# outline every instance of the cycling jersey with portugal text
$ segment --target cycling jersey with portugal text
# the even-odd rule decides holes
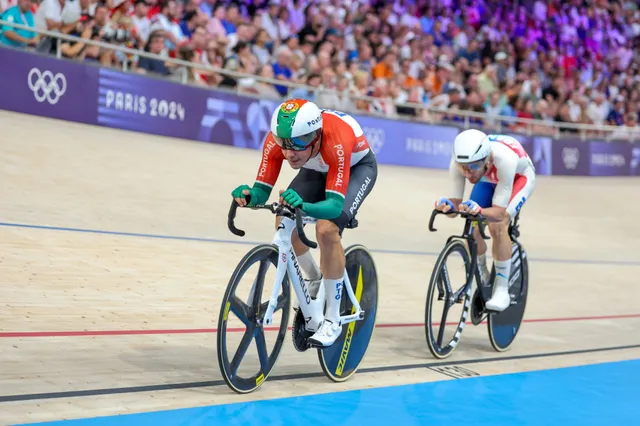
[[[370,147],[359,124],[353,117],[343,112],[328,110],[322,110],[323,124],[321,147],[319,152],[316,156],[309,159],[302,167],[320,172],[327,173],[325,190],[328,196],[336,196],[343,200],[346,194],[350,175],[350,168],[359,162],[370,151]],[[285,157],[281,149],[275,141],[270,132],[265,141],[262,152],[262,158],[256,179],[258,183],[272,188],[278,178]]]

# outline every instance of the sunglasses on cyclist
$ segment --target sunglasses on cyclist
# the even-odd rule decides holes
[[[321,131],[317,130],[302,136],[289,138],[283,138],[273,135],[275,141],[281,148],[286,150],[303,151],[305,150],[319,138],[320,132]]]
[[[458,167],[463,171],[471,172],[475,172],[480,170],[484,167],[486,163],[486,159],[482,160],[465,164],[457,163]]]

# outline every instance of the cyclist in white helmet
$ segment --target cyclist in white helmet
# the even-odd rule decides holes
[[[505,310],[510,304],[510,297],[508,292],[512,250],[508,229],[509,223],[530,197],[535,187],[535,167],[519,141],[510,136],[497,134],[486,134],[479,130],[471,129],[462,132],[456,136],[453,146],[453,154],[449,170],[452,184],[447,197],[443,197],[436,201],[436,208],[441,211],[457,210],[473,214],[481,213],[487,220],[492,241],[492,254],[496,270],[496,275],[492,298],[486,302],[486,309],[499,312]],[[486,283],[490,275],[486,262],[487,245],[476,228],[474,236],[478,244],[478,265],[483,282]],[[462,202],[464,192],[465,178],[474,185],[469,200]]]
[[[342,112],[330,110],[322,110],[312,102],[301,99],[288,99],[278,106],[272,115],[271,130],[265,140],[254,186],[242,185],[233,190],[232,195],[240,206],[247,205],[246,196],[250,195],[249,206],[266,202],[277,180],[284,160],[294,169],[300,171],[281,195],[282,201],[294,208],[299,207],[308,215],[318,219],[316,226],[316,235],[321,254],[319,269],[309,251],[308,247],[301,242],[295,231],[292,236],[292,244],[299,263],[308,280],[309,293],[315,299],[321,283],[325,287],[327,307],[324,318],[308,318],[305,327],[308,331],[315,332],[308,340],[315,345],[327,347],[334,343],[341,333],[342,326],[339,322],[345,260],[341,237],[344,228],[352,220],[374,186],[377,178],[377,162],[360,126],[352,116]]]

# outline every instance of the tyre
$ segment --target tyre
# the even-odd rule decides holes
[[[220,371],[225,382],[234,391],[242,394],[252,392],[259,388],[268,377],[276,363],[284,342],[288,326],[290,309],[290,287],[287,275],[284,276],[274,313],[282,310],[280,327],[268,327],[273,331],[277,331],[272,352],[268,353],[263,322],[270,295],[266,295],[266,301],[262,301],[262,295],[265,282],[265,275],[270,265],[277,267],[278,261],[278,248],[274,245],[264,244],[256,247],[249,251],[239,263],[231,277],[224,295],[218,320],[217,343],[217,354]],[[235,294],[247,269],[259,262],[258,272],[250,291],[246,304]],[[256,345],[258,360],[257,372],[247,377],[243,377],[237,372],[252,342]],[[242,338],[235,354],[229,354],[229,337],[232,333],[237,335],[237,329],[231,330],[228,326],[230,312],[234,314],[246,327]]]
[[[457,290],[463,289],[469,279],[471,271],[471,260],[466,246],[461,240],[451,240],[445,247],[439,256],[433,269],[427,293],[425,315],[425,332],[427,344],[431,353],[435,358],[442,359],[451,355],[457,346],[466,322],[469,310],[471,294],[471,284],[466,288],[457,301],[452,299]],[[450,256],[457,253],[461,256],[464,270],[464,278],[461,277],[457,287],[451,285],[449,272],[446,263]],[[447,323],[449,309],[462,301],[462,311],[455,324]],[[442,315],[436,319],[439,330],[434,330],[434,302],[443,301]],[[451,339],[444,343],[444,332],[447,325],[456,325],[455,332]]]
[[[345,251],[347,272],[354,294],[364,313],[364,319],[355,321],[344,325],[341,334],[331,347],[318,349],[318,356],[321,367],[325,375],[334,382],[344,382],[353,376],[357,371],[365,356],[373,335],[376,323],[378,299],[378,279],[376,267],[372,256],[368,249],[362,245],[357,244],[348,247]],[[341,315],[349,315],[356,312],[346,290],[344,289],[341,304]]]
[[[525,251],[517,242],[512,242],[512,260],[509,291],[511,298],[511,304],[508,308],[501,312],[488,315],[488,328],[489,338],[492,346],[496,351],[501,352],[507,351],[513,343],[520,329],[525,312],[528,290],[528,259]]]

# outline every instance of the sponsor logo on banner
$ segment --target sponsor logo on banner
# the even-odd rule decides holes
[[[557,175],[564,175],[587,176],[590,174],[590,145],[588,141],[584,141],[577,139],[566,139],[555,139],[551,141],[551,151],[552,174]]]
[[[158,97],[151,97],[131,91],[126,91],[110,89],[106,89],[104,105],[107,109],[140,115],[147,115],[153,117],[158,117],[163,119],[185,121],[186,110],[182,103]]]
[[[170,81],[161,80],[108,68],[100,68],[98,74],[98,88],[97,95],[98,111],[97,118],[98,124],[110,127],[180,138],[198,140],[199,122],[205,111],[208,91]]]
[[[415,137],[408,137],[405,142],[405,148],[407,152],[419,153],[434,156],[443,156],[449,158],[451,155],[452,141],[423,139]]]
[[[385,140],[386,136],[384,129],[376,127],[362,127],[363,132],[370,146],[373,150],[377,155],[383,148],[385,144]]]
[[[626,163],[624,156],[621,154],[599,153],[593,153],[592,156],[592,164],[597,166],[618,167],[625,167]]]
[[[579,162],[580,158],[580,153],[578,148],[566,147],[562,149],[562,160],[565,166],[569,170],[575,170]]]
[[[593,176],[628,176],[631,170],[630,166],[632,154],[632,145],[627,142],[615,142],[593,141],[590,144],[591,161],[590,168],[590,174]]]
[[[67,79],[63,73],[58,73],[54,74],[49,70],[41,71],[39,68],[35,67],[29,71],[27,79],[29,88],[33,93],[35,100],[40,103],[47,102],[52,105],[55,105],[64,95],[67,89]]]

